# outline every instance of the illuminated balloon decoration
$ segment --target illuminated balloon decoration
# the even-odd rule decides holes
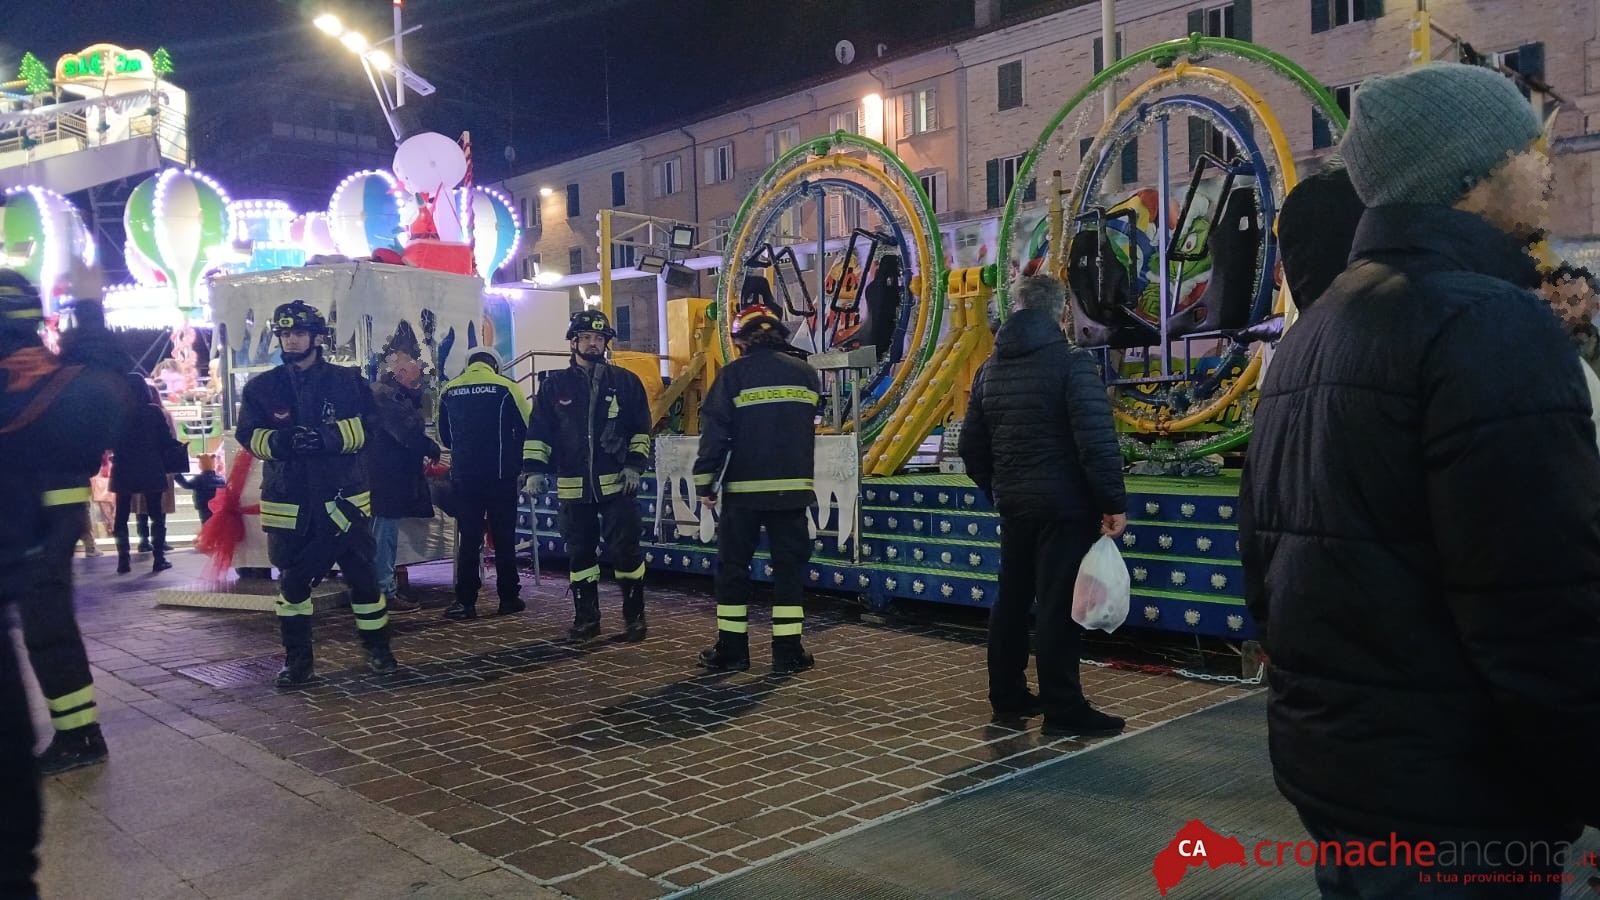
[[[508,264],[516,252],[521,238],[521,225],[508,198],[496,191],[482,186],[470,189],[472,214],[468,215],[466,196],[468,192],[464,190],[455,192],[462,220],[472,223],[473,256],[477,271],[487,282],[492,280],[493,273]]]
[[[297,217],[286,202],[275,200],[240,200],[230,204],[229,209],[233,222],[233,247],[237,260],[229,265],[229,272],[265,271],[303,266],[307,257],[306,250],[291,238],[291,224]]]
[[[124,256],[129,272],[139,284],[151,286],[162,286],[168,283],[166,275],[159,270],[154,263],[147,258],[130,239],[124,246]]]
[[[71,270],[75,258],[86,264],[94,262],[95,248],[76,208],[64,196],[45,188],[24,185],[4,192],[4,205],[0,207],[0,263],[14,269],[30,280],[47,299],[47,311],[55,312],[58,288]]]
[[[125,210],[125,227],[130,240],[138,251],[164,276],[175,291],[178,307],[185,310],[197,307],[199,287],[206,272],[223,262],[230,251],[231,219],[228,197],[221,187],[209,177],[193,170],[168,169],[137,186],[131,194]]]
[[[351,175],[340,184],[332,196],[328,212],[329,230],[340,253],[353,258],[370,257],[378,248],[401,251],[404,229],[409,220],[407,213],[413,207],[406,202],[398,182],[387,172],[368,170]]]
[[[289,240],[302,249],[308,259],[312,257],[338,254],[339,250],[331,232],[328,216],[325,212],[311,212],[302,214],[291,221],[289,228]]]

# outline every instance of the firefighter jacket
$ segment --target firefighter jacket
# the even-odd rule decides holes
[[[643,383],[629,370],[602,363],[586,369],[575,362],[567,368],[550,373],[537,393],[524,456],[526,470],[538,473],[555,471],[558,499],[565,501],[596,502],[623,492],[622,470],[627,467],[642,473],[650,467],[652,419]]]
[[[370,517],[370,497],[366,465],[360,454],[366,443],[368,426],[375,426],[375,407],[370,387],[357,369],[327,363],[319,354],[318,361],[305,371],[287,363],[253,377],[244,387],[236,440],[264,462],[260,524],[265,528],[308,534],[314,516],[327,516],[342,533],[351,526],[351,509]],[[294,447],[296,429],[314,431],[320,438],[321,448],[297,452]]]
[[[723,503],[766,509],[805,508],[813,503],[814,435],[820,388],[820,377],[807,363],[779,349],[757,344],[722,370],[708,392],[701,410],[702,430],[694,472],[697,493],[702,496],[723,495]]]
[[[529,404],[514,382],[499,374],[487,363],[473,362],[447,386],[441,397],[438,425],[441,443],[451,449],[450,476],[453,481],[476,485],[515,479],[520,470],[528,427]]]

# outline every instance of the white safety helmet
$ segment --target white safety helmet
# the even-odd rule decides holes
[[[481,345],[471,349],[467,356],[467,364],[469,365],[476,361],[484,361],[490,364],[498,374],[502,367],[502,360],[499,354],[491,345]]]

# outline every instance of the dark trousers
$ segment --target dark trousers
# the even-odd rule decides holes
[[[166,523],[162,503],[164,492],[148,492],[142,494],[149,512],[151,544],[159,554],[165,544],[166,532]],[[129,551],[129,539],[128,520],[132,507],[133,493],[122,492],[116,494],[113,533],[119,554],[127,555]],[[142,540],[147,536],[142,526],[138,531]],[[146,517],[141,515],[138,519],[142,520]]]
[[[754,588],[749,577],[750,566],[758,546],[761,528],[767,529],[774,581],[774,636],[780,636],[780,630],[798,637],[800,622],[799,610],[803,607],[803,570],[812,553],[806,508],[776,510],[747,507],[725,502],[718,523],[718,566],[715,577],[715,593],[718,607],[719,630],[736,633],[747,624],[746,609]],[[794,630],[782,629],[784,625],[792,625]]]
[[[988,649],[989,701],[997,708],[1015,708],[1024,701],[1027,689],[1026,673],[1029,649],[1028,616],[1030,606],[1035,604],[1036,658],[1040,703],[1046,717],[1071,716],[1086,706],[1078,671],[1083,629],[1071,619],[1072,592],[1080,563],[1099,535],[1099,524],[1075,520],[1055,520],[1012,517],[1002,519],[999,592],[990,614]]]
[[[1559,880],[1562,869],[1538,849],[1540,844],[1553,849],[1557,842],[1547,839],[1528,839],[1509,834],[1483,834],[1461,841],[1453,865],[1418,866],[1401,855],[1397,864],[1385,858],[1386,865],[1340,865],[1338,857],[1320,856],[1314,877],[1324,900],[1420,900],[1465,898],[1469,900],[1558,900],[1563,888]],[[1348,847],[1348,842],[1384,843],[1386,856],[1389,835],[1375,836],[1354,833],[1302,813],[1301,819],[1311,837],[1318,842],[1332,841]],[[1498,874],[1523,877],[1523,883],[1500,884],[1476,880],[1474,876],[1492,876]],[[1412,844],[1430,838],[1424,835],[1401,837]],[[1527,861],[1524,865],[1507,865],[1507,856],[1520,862]]]
[[[482,585],[480,569],[485,517],[495,546],[494,554],[497,580],[497,595],[502,603],[515,602],[520,596],[520,578],[517,566],[515,530],[518,495],[517,483],[513,479],[479,484],[451,481],[457,521],[457,548],[455,566],[456,601],[466,606],[475,606]]]
[[[18,661],[4,613],[0,609],[0,809],[5,811],[0,817],[0,898],[33,898],[37,896],[33,878],[37,865],[35,850],[39,842],[42,810],[39,776],[34,755],[34,732]],[[14,592],[8,584],[0,601],[23,599],[27,591]]]
[[[349,525],[343,529],[313,504],[302,505],[301,516],[314,516],[306,534],[267,528],[269,561],[280,570],[277,610],[285,648],[310,650],[313,606],[310,600],[312,589],[337,565],[350,593],[358,630],[364,642],[387,642],[387,608],[379,589],[375,569],[375,547],[368,519],[347,503],[340,508]]]
[[[597,503],[561,502],[557,523],[569,555],[569,577],[572,583],[597,582],[600,576],[600,544],[603,539],[613,571],[619,580],[640,580],[644,573],[644,556],[640,545],[641,531],[640,508],[636,497],[617,494]]]
[[[63,731],[95,724],[97,716],[90,665],[76,621],[69,558],[65,560],[49,559],[39,570],[39,575],[29,589],[18,599],[17,608],[30,661],[43,693],[56,731]]]

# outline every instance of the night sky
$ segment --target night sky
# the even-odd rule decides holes
[[[473,131],[479,180],[491,180],[603,144],[606,139],[606,63],[609,59],[610,133],[618,139],[647,132],[652,127],[801,80],[846,70],[833,60],[833,46],[842,38],[856,44],[858,69],[866,65],[879,41],[894,50],[960,31],[972,25],[972,0],[406,0],[404,24],[424,26],[405,40],[409,66],[439,87],[435,96],[415,103],[422,127],[451,135]],[[373,40],[392,32],[389,0],[146,0],[89,4],[38,0],[9,3],[0,30],[0,76],[11,78],[24,49],[51,65],[59,55],[102,41],[151,51],[165,45],[175,62],[173,81],[191,92],[196,119],[217,104],[247,104],[256,92],[290,90],[307,78],[377,109],[376,101],[354,57],[309,24],[316,14],[329,10]],[[506,146],[515,148],[516,163],[505,164]]]

